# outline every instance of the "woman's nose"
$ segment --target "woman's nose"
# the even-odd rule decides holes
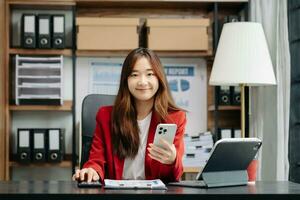
[[[138,85],[143,85],[147,84],[147,82],[146,77],[142,76],[141,76],[138,82]]]

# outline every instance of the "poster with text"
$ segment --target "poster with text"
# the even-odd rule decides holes
[[[186,133],[191,136],[207,131],[207,91],[206,64],[204,60],[201,60],[196,63],[189,63],[185,64],[183,63],[171,64],[170,62],[166,62],[163,64],[171,92],[174,99],[177,105],[187,111],[187,120]]]

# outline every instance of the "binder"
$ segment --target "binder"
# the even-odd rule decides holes
[[[232,130],[228,128],[221,128],[219,129],[220,139],[228,138],[232,138]]]
[[[65,47],[65,16],[63,15],[53,15],[53,19],[52,22],[53,22],[52,45],[53,48],[62,49]]]
[[[231,104],[230,95],[230,86],[217,86],[217,90],[218,100],[219,105],[229,105]]]
[[[29,163],[31,160],[31,133],[30,129],[18,129],[17,132],[17,160],[22,163]]]
[[[33,161],[36,162],[43,162],[45,161],[46,145],[46,129],[33,129],[33,137],[32,135],[33,141]]]
[[[36,48],[36,16],[33,14],[24,14],[22,15],[21,32],[21,43],[23,48]]]
[[[63,145],[64,141],[63,134],[61,129],[48,129],[48,141],[47,158],[48,162],[60,162],[62,161],[63,153]]]
[[[238,129],[234,128],[233,131],[233,137],[236,138],[241,138],[241,129]]]
[[[49,15],[38,15],[38,48],[51,48],[51,29],[50,31],[51,25],[51,16]]]
[[[241,101],[241,96],[240,87],[238,86],[234,86],[236,87],[232,87],[231,94],[232,100],[232,104],[235,105],[240,105]]]

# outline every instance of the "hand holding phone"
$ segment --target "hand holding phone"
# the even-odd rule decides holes
[[[175,137],[177,126],[176,124],[159,124],[156,129],[156,131],[153,144],[149,144],[149,148],[147,148],[149,152],[149,157],[153,159],[158,161],[163,164],[173,164],[176,158],[176,149],[174,144],[173,143]]]
[[[173,144],[174,139],[175,137],[177,126],[176,124],[158,124],[156,128],[156,130],[153,144],[159,147],[164,148],[161,143],[160,140],[163,139],[169,143],[169,144]]]

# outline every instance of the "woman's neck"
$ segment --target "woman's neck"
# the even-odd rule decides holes
[[[152,98],[151,100],[145,101],[136,101],[135,104],[137,112],[137,120],[141,120],[145,118],[152,110],[154,101]]]

